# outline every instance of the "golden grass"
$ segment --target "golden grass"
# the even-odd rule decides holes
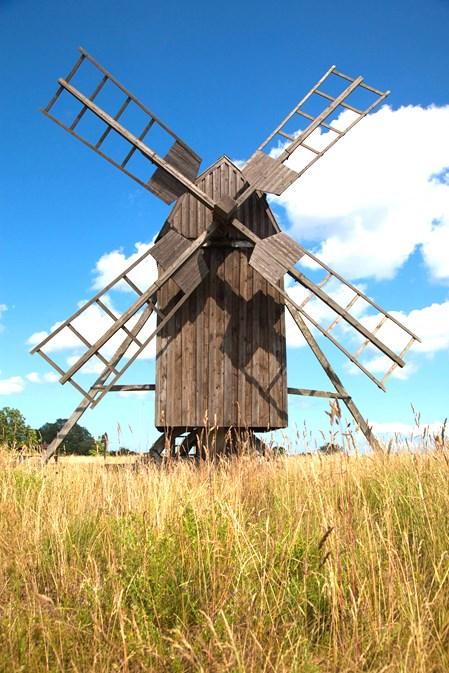
[[[0,672],[119,672],[275,673],[316,672],[436,673],[449,671],[449,460],[446,450],[423,454],[281,458],[266,462],[243,458],[218,467],[179,464],[166,470],[105,469],[99,462],[90,465],[63,463],[44,470],[30,464],[14,466],[6,453],[0,455]]]

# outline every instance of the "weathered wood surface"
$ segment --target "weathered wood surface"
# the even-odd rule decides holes
[[[260,272],[261,275],[273,282],[278,282],[288,270],[292,266],[304,255],[299,245],[284,232],[280,232],[257,243],[251,257],[251,266]]]
[[[157,339],[156,394],[156,425],[161,431],[165,427],[198,427],[210,423],[220,427],[237,426],[263,430],[287,427],[287,396],[284,306],[279,294],[249,263],[251,247],[235,247],[235,242],[244,238],[233,227],[222,226],[216,231],[217,247],[213,240],[203,249],[204,259],[210,271],[173,320],[162,330]],[[213,214],[188,193],[179,199],[161,232],[160,241],[173,229],[190,240],[202,234],[211,223]],[[233,198],[247,184],[240,171],[225,157],[197,179],[197,185],[216,201],[226,194]],[[264,197],[255,193],[237,212],[237,217],[262,239],[279,232],[278,227]],[[158,292],[158,306],[165,315],[179,293],[179,288],[171,281]]]
[[[175,167],[181,173],[189,179],[194,180],[198,172],[201,161],[197,155],[186,146],[178,141],[175,141],[164,158],[166,162]],[[175,199],[185,192],[185,187],[179,183],[177,179],[170,175],[163,168],[158,168],[153,175],[148,184],[149,189],[158,196],[165,202],[169,204]]]
[[[283,193],[298,177],[297,173],[280,162],[261,151],[257,151],[242,170],[244,175],[255,188],[268,193],[279,195]]]

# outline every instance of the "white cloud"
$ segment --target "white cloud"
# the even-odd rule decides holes
[[[30,382],[33,383],[40,383],[40,375],[36,372],[32,372],[28,374],[24,377]]]
[[[118,393],[119,397],[125,397],[123,398],[130,397],[144,398],[149,395],[149,391],[119,391]]]
[[[420,249],[431,275],[438,280],[449,279],[449,256],[443,252],[449,245],[449,181],[445,172],[449,164],[449,106],[423,108],[419,106],[400,107],[397,111],[385,106],[377,112],[367,117],[274,202],[285,207],[295,236],[311,241],[321,241],[318,256],[349,278],[391,279],[415,250]],[[307,141],[318,148],[325,135],[317,131]],[[294,152],[287,165],[299,168],[301,156]],[[341,123],[346,112],[338,118]]]
[[[441,434],[443,425],[443,421],[436,421],[418,426],[416,424],[406,423],[398,421],[391,422],[376,422],[372,423],[372,428],[376,434],[388,434],[404,436],[412,436],[416,439],[422,438],[430,433],[435,434]]]
[[[114,250],[101,256],[95,265],[94,274],[93,289],[100,290],[113,281],[115,277],[136,261],[148,250],[152,247],[153,243],[146,243],[136,242],[135,247],[136,251],[127,257],[122,250]],[[143,291],[149,288],[157,277],[157,270],[156,261],[149,255],[136,266],[129,274],[130,279]],[[114,286],[114,290],[128,292],[132,291],[130,287],[125,281],[122,281]]]
[[[430,268],[432,275],[435,280],[439,280],[446,281],[449,277],[449,216],[446,216],[433,225],[423,241],[421,250],[426,264]]]
[[[231,159],[232,163],[239,169],[242,169],[245,165],[247,162],[247,160],[237,159]]]
[[[54,383],[58,381],[58,377],[55,373],[51,372],[47,372],[42,375],[36,372],[31,372],[25,376],[26,380],[32,383],[41,384],[50,383]]]
[[[0,395],[8,395],[21,393],[24,389],[25,385],[24,379],[20,376],[12,376],[5,379],[0,379]]]

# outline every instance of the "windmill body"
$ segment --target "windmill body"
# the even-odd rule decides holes
[[[240,427],[261,431],[287,427],[287,391],[284,304],[278,292],[248,262],[254,246],[233,228],[222,225],[201,251],[208,272],[175,317],[157,336],[156,399],[156,425],[161,432],[167,427],[193,429],[209,424],[223,428]],[[160,234],[159,240],[162,245],[168,232],[176,231],[188,240],[195,240],[212,223],[212,213],[188,193],[179,198]],[[224,157],[198,177],[197,183],[207,194],[218,200],[224,196],[235,197],[247,183],[240,170]],[[279,229],[264,195],[253,194],[240,209],[237,217],[262,239],[276,233]],[[181,290],[172,280],[159,291],[157,301],[159,307],[164,314]],[[172,241],[167,246],[169,259],[172,249]]]
[[[108,393],[120,390],[156,390],[156,426],[162,433],[150,452],[159,459],[165,449],[181,455],[189,455],[192,437],[205,436],[203,430],[213,426],[223,438],[228,428],[252,433],[287,427],[287,394],[305,395],[342,401],[374,450],[380,445],[316,339],[323,336],[380,389],[396,367],[404,367],[404,355],[418,339],[403,323],[280,229],[267,201],[267,194],[280,195],[389,95],[366,84],[361,76],[352,78],[331,67],[264,141],[241,169],[224,156],[197,177],[201,159],[189,146],[82,48],[80,57],[65,79],[58,79],[59,87],[43,113],[112,165],[166,203],[174,204],[155,244],[33,348],[59,373],[61,384],[70,383],[82,394],[82,400],[50,446],[45,459],[49,459],[87,408],[96,406]],[[328,377],[333,390],[325,391],[287,387],[285,328],[285,310],[289,311],[305,342]],[[148,347],[156,338],[156,382],[124,385],[117,382]],[[79,354],[69,362],[57,362],[52,355],[64,335],[75,341]],[[125,284],[130,291],[127,308],[114,309],[108,295]],[[150,255],[157,261],[158,278],[147,287],[145,272],[136,280],[136,271],[145,269]],[[284,275],[288,275],[302,292],[294,298],[284,288]],[[97,80],[93,90],[80,77],[87,67]],[[108,325],[92,335],[93,315]],[[177,449],[173,438],[188,433]],[[386,369],[379,377],[379,362]],[[157,322],[153,327],[150,318],[156,314]],[[69,114],[63,104],[69,101]]]

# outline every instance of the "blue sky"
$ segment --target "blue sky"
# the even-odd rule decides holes
[[[381,393],[367,380],[350,372],[330,346],[326,350],[363,412],[380,430],[405,429],[414,421],[410,403],[421,412],[422,423],[437,423],[448,415],[449,295],[449,201],[448,197],[449,137],[449,1],[443,0],[365,3],[247,2],[215,3],[75,2],[0,0],[0,32],[3,103],[1,109],[2,153],[0,199],[1,252],[0,283],[0,406],[17,406],[33,426],[70,414],[79,399],[74,390],[44,380],[49,369],[38,356],[29,356],[29,337],[73,313],[79,301],[89,298],[116,250],[125,258],[135,253],[135,243],[151,241],[169,209],[37,112],[53,95],[57,78],[67,74],[81,44],[147,104],[203,157],[203,169],[223,153],[244,161],[331,64],[352,75],[363,74],[369,84],[392,91],[387,107],[363,122],[273,205],[285,229],[324,258],[335,268],[359,284],[386,309],[400,311],[423,338],[424,347],[410,355],[409,375],[391,380],[388,394]],[[96,435],[107,429],[114,441],[143,449],[152,436],[153,395],[125,398],[111,395],[81,421]],[[296,387],[328,387],[312,358],[302,347],[289,347],[289,384]],[[290,404],[290,426],[324,426],[326,403],[293,398]],[[129,380],[153,382],[153,361],[140,361]]]

